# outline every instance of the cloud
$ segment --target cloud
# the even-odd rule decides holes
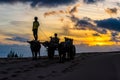
[[[78,18],[74,16],[70,17],[71,21],[74,22],[75,25],[73,26],[76,26],[77,29],[82,29],[83,27],[84,30],[89,29],[89,30],[93,30],[101,34],[106,34],[107,32],[107,30],[106,29],[97,27],[95,22],[93,22],[95,21],[91,19],[86,17],[81,19]]]
[[[111,41],[113,41],[117,43],[118,42],[120,42],[120,40],[119,33],[117,32],[111,32]]]
[[[37,5],[40,6],[54,7],[55,6],[66,5],[75,3],[77,0],[0,0],[1,5],[2,4],[6,3],[4,4],[8,3],[6,4],[13,4],[17,2],[25,3],[30,2],[32,7],[36,7]]]
[[[109,19],[100,20],[96,20],[95,23],[96,23],[98,27],[109,29],[109,30],[120,31],[120,19],[118,18],[107,18]]]
[[[72,8],[71,9],[69,12],[71,14],[77,13],[78,11],[78,7],[81,5],[79,4],[76,5]]]
[[[80,18],[77,22],[76,26],[87,27],[93,27],[94,25],[88,21],[83,19],[80,20]]]
[[[94,36],[100,36],[100,34],[96,33],[94,34],[92,35]]]
[[[76,6],[70,7],[69,7],[65,10],[52,11],[46,12],[44,13],[44,17],[46,17],[52,15],[65,14],[73,15],[73,14],[78,12],[78,7],[81,5],[79,4],[74,5]]]
[[[118,9],[116,8],[109,8],[105,9],[105,12],[109,14],[110,16],[118,13]]]
[[[120,31],[120,27],[119,29],[120,25],[120,19],[118,18],[110,18],[102,20],[93,20],[87,17],[79,18],[77,16],[76,17],[74,13],[77,13],[78,9],[78,7],[81,5],[75,5],[72,7],[70,7],[65,10],[60,10],[62,11],[57,10],[59,11],[55,11],[47,12],[46,16],[47,15],[52,15],[61,14],[65,14],[66,17],[70,19],[69,20],[73,23],[72,26],[73,26],[77,29],[83,30],[87,30],[88,29],[93,30],[101,34],[107,34],[107,29],[110,30]],[[107,8],[106,11],[107,13],[112,14],[117,14],[117,8]],[[105,1],[103,0],[84,0],[84,2],[91,3],[99,2],[100,1]],[[62,23],[65,19],[66,18],[60,18],[60,20]]]
[[[0,33],[3,35],[8,37],[4,38],[4,40],[14,41],[19,42],[23,42],[21,43],[28,41],[30,38],[31,40],[31,38],[30,34],[19,34],[15,33],[5,32],[4,31]],[[0,31],[1,31],[1,30],[0,29]]]
[[[58,19],[62,22],[64,21],[64,18],[62,18]]]
[[[120,33],[120,18],[110,18],[102,20],[93,20],[89,18],[85,17],[81,19],[78,18],[74,16],[73,16],[69,18],[71,18],[71,19],[75,24],[75,26],[79,27],[77,28],[81,28],[81,27],[90,29],[94,30],[99,33],[104,34],[108,33],[107,32],[106,28],[107,29],[110,30],[119,31]]]
[[[4,40],[14,41],[21,42],[25,42],[29,40],[29,39],[22,37],[16,36],[11,38],[7,38]]]
[[[65,12],[62,10],[58,10],[60,11],[54,11],[46,12],[44,13],[44,17],[46,17],[52,15],[64,14]]]
[[[104,1],[106,0],[82,0],[85,2],[83,3],[91,4]]]
[[[120,7],[120,3],[118,2],[115,4],[119,7]]]

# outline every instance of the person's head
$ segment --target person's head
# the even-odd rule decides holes
[[[51,39],[52,39],[52,36],[48,37]]]
[[[67,41],[67,37],[64,37],[65,41]]]
[[[54,36],[57,37],[57,33],[55,33]]]
[[[37,21],[38,19],[38,17],[34,17],[34,20]]]

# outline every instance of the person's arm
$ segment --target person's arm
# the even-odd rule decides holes
[[[33,31],[34,23],[33,21],[32,31]]]
[[[39,28],[40,24],[38,21],[38,26]]]

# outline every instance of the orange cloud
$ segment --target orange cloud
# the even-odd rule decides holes
[[[105,12],[109,14],[110,16],[114,14],[117,14],[118,10],[117,8],[108,8],[104,10],[106,11]]]
[[[49,12],[44,13],[44,17],[51,15],[54,15],[58,13],[55,11],[51,11]]]
[[[64,18],[59,19],[62,23],[64,20]]]
[[[46,12],[44,13],[44,17],[52,15],[65,14],[70,14],[70,15],[78,12],[78,7],[81,5],[79,4],[75,5],[75,6],[71,8],[72,7],[68,7],[66,10],[62,10],[54,11]]]
[[[78,11],[78,7],[81,5],[79,4],[76,5],[71,9],[69,13],[71,14],[79,12]]]

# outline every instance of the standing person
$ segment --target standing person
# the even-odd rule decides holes
[[[35,40],[38,40],[38,28],[40,25],[38,21],[38,17],[34,17],[33,28],[32,27],[33,35]]]

